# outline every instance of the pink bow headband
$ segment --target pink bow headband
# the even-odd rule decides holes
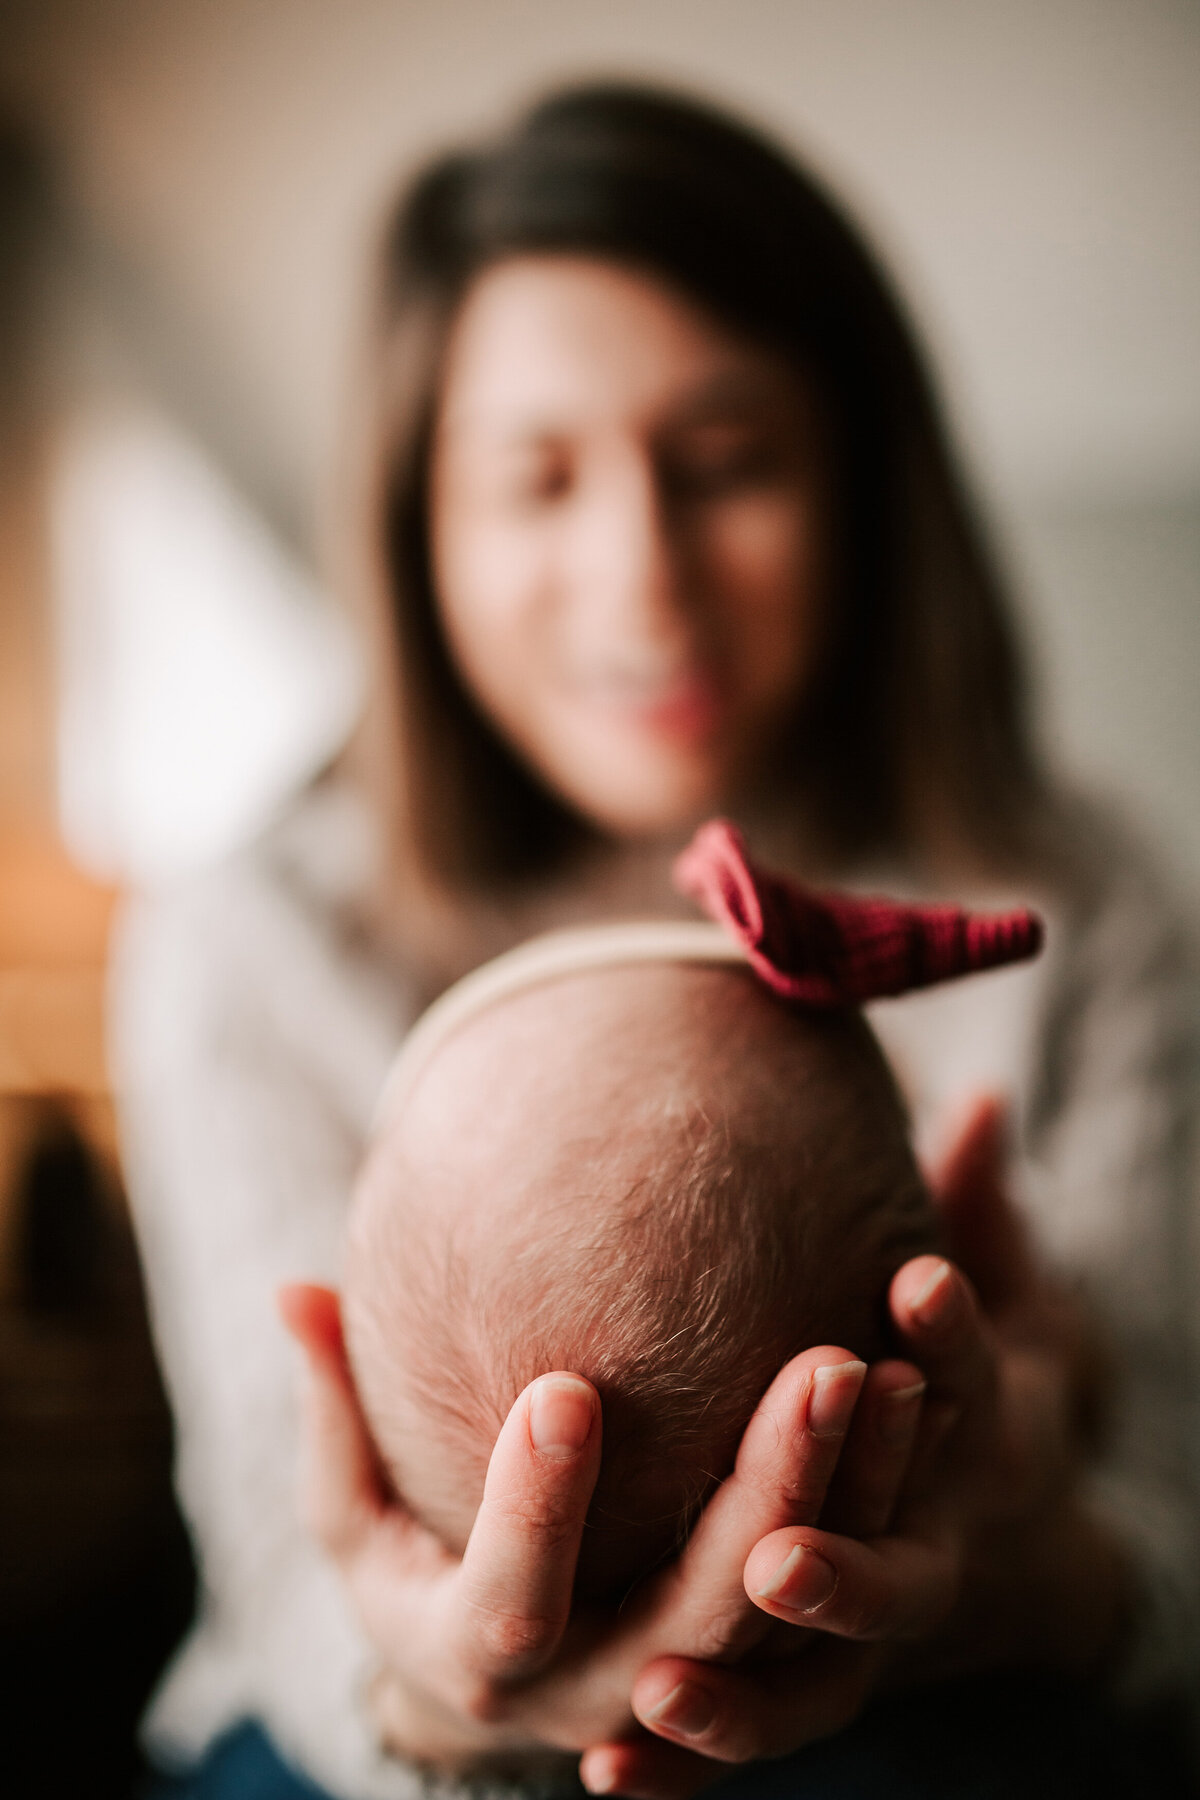
[[[791,1002],[816,1007],[855,1006],[1037,955],[1045,936],[1040,918],[1027,908],[994,915],[973,914],[953,905],[908,905],[883,899],[819,893],[761,870],[751,861],[739,830],[720,818],[704,825],[673,866],[675,886],[692,897],[739,945],[752,968],[772,992]]]
[[[820,1008],[852,1006],[1033,956],[1042,943],[1042,922],[1027,909],[985,917],[950,906],[911,906],[884,900],[817,893],[755,867],[738,830],[724,820],[704,825],[674,866],[676,886],[696,899],[714,922],[666,920],[611,923],[551,933],[523,944],[468,974],[433,1003],[409,1034],[388,1075],[376,1114],[376,1128],[398,1106],[438,1047],[467,1020],[512,994],[589,969],[668,961],[749,966],[772,992],[791,1003]]]

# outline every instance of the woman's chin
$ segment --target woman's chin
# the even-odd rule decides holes
[[[670,731],[636,713],[620,715],[577,706],[547,720],[536,734],[527,730],[519,747],[550,787],[598,831],[622,839],[679,838],[705,819],[733,807],[735,797],[747,793],[771,735],[762,720],[729,713],[710,729],[692,734]]]
[[[598,768],[588,772],[588,778],[555,783],[558,792],[596,829],[614,838],[625,840],[675,839],[683,836],[706,818],[721,810],[730,785],[712,771],[697,772],[689,778],[655,779],[648,775],[638,782],[613,779],[614,771]]]
[[[711,816],[735,808],[737,797],[746,795],[757,760],[751,745],[726,734],[718,741],[687,747],[650,742],[643,735],[596,735],[578,739],[570,754],[535,759],[544,781],[596,830],[619,839],[677,839]]]

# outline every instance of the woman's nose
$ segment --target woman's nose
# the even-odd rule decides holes
[[[691,610],[678,536],[665,500],[662,483],[650,457],[642,455],[611,469],[588,514],[583,573],[594,618],[603,619],[623,640],[659,652],[673,652],[685,646],[692,629]]]

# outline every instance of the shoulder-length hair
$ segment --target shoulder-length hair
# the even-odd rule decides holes
[[[575,254],[615,261],[656,278],[734,333],[785,357],[817,379],[840,446],[838,613],[818,692],[803,694],[778,773],[827,867],[880,856],[916,864],[953,859],[992,868],[1023,862],[1047,793],[1028,730],[1023,672],[996,576],[948,449],[921,356],[895,293],[861,238],[815,182],[755,131],[694,100],[636,86],[608,83],[569,88],[540,102],[494,143],[431,163],[402,200],[386,229],[368,374],[370,419],[353,523],[360,557],[356,580],[367,596],[377,689],[360,745],[407,881],[450,898],[485,895],[555,870],[592,830],[503,743],[463,686],[445,644],[430,572],[427,477],[440,376],[453,319],[473,281],[492,264],[524,254]]]

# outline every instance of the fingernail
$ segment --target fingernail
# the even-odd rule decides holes
[[[592,1794],[601,1795],[616,1792],[617,1774],[613,1767],[609,1765],[594,1771],[590,1766],[586,1769],[580,1768],[580,1780],[586,1791]]]
[[[712,1723],[716,1709],[712,1695],[706,1689],[692,1682],[684,1681],[671,1690],[646,1717],[650,1721],[667,1726],[685,1736],[693,1737],[701,1735]]]
[[[897,1446],[906,1442],[913,1434],[921,1401],[926,1391],[926,1383],[922,1381],[907,1387],[891,1390],[883,1396],[883,1402],[878,1417],[878,1434],[887,1446]]]
[[[942,1261],[936,1267],[910,1303],[910,1311],[919,1323],[928,1327],[943,1326],[951,1322],[957,1310],[958,1292],[953,1280],[953,1269],[949,1263]]]
[[[595,1405],[593,1390],[582,1381],[566,1376],[544,1377],[534,1385],[529,1402],[529,1431],[533,1447],[542,1455],[563,1458],[577,1454],[587,1443],[593,1424]]]
[[[817,1438],[838,1437],[846,1432],[866,1373],[866,1364],[860,1361],[848,1361],[842,1364],[819,1367],[813,1374],[807,1410],[807,1427]]]
[[[810,1548],[798,1544],[789,1553],[763,1588],[759,1589],[757,1597],[785,1605],[788,1609],[805,1613],[810,1612],[828,1600],[836,1589],[838,1577],[836,1569],[826,1559]]]

